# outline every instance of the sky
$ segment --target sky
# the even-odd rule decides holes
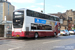
[[[11,2],[11,4],[15,6],[15,9],[26,8],[36,11],[41,12],[41,10],[44,11],[46,13],[52,13],[50,14],[55,13],[61,12],[62,13],[66,12],[66,10],[70,10],[71,9],[75,10],[75,0],[45,0],[45,3],[44,2],[44,0],[9,0],[7,1]],[[44,10],[44,6],[45,4],[45,11]]]

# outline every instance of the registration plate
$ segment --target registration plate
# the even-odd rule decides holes
[[[16,35],[16,37],[21,37],[18,35]]]
[[[59,33],[62,34],[64,33]]]

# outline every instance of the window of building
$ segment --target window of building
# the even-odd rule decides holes
[[[72,21],[72,17],[68,17],[68,19]]]
[[[74,23],[75,25],[75,20]]]
[[[7,1],[5,0],[0,0],[1,1]]]
[[[8,5],[8,16],[9,14],[9,3]]]
[[[75,20],[75,15],[74,18]]]

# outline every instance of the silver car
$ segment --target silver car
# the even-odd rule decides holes
[[[73,35],[75,34],[74,30],[69,30],[69,32],[72,36]]]
[[[70,34],[68,30],[61,30],[60,33],[62,35],[70,35]]]

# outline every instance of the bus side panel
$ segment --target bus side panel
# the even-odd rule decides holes
[[[46,32],[46,36],[54,36],[54,32],[53,31],[51,32],[47,31],[49,32]]]
[[[45,35],[46,33],[47,32],[43,32],[37,31],[39,32],[35,31],[34,32],[30,31],[32,32],[26,33],[26,37],[34,37],[35,33],[38,33],[39,37],[43,37],[47,35]]]
[[[38,33],[39,37],[51,36],[54,36],[54,32],[52,31],[48,32],[50,31],[45,32],[47,31],[37,31],[39,32],[35,31],[34,32],[30,31],[32,32],[26,32],[26,36],[24,37],[34,37],[35,33]]]
[[[43,31],[39,31],[37,32],[39,36],[39,37],[43,37],[47,35],[44,35],[47,33]]]
[[[49,31],[44,31],[40,32],[38,31],[40,37],[51,36],[55,35],[53,33],[55,32]]]
[[[37,32],[41,35],[38,36],[43,37],[47,35],[44,34],[47,34],[46,31]]]
[[[34,37],[35,32],[26,32],[25,36],[26,35],[25,37]]]

